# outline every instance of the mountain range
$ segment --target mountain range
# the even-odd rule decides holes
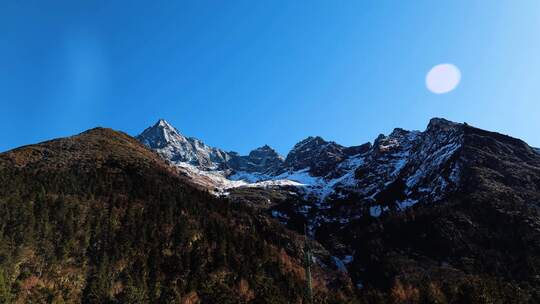
[[[453,265],[464,263],[462,254],[448,255],[466,244],[468,258],[482,265],[483,250],[509,250],[503,246],[468,244],[490,239],[492,221],[492,208],[503,214],[517,213],[515,204],[523,204],[520,208],[536,210],[540,199],[540,157],[538,150],[517,139],[504,135],[475,128],[465,123],[456,123],[440,118],[432,118],[424,131],[410,131],[397,128],[388,135],[379,135],[373,142],[351,147],[346,147],[319,137],[309,137],[301,141],[283,158],[267,146],[264,157],[271,166],[254,166],[247,170],[234,161],[238,154],[229,152],[229,158],[212,167],[205,167],[189,162],[196,167],[182,165],[187,159],[166,153],[160,148],[154,150],[164,158],[182,168],[202,172],[204,176],[219,177],[209,190],[234,200],[256,202],[272,216],[291,229],[301,232],[307,226],[308,235],[322,244],[333,253],[337,264],[350,274],[358,287],[373,279],[373,271],[365,266],[375,257],[366,255],[365,244],[370,244],[374,238],[400,237],[407,230],[391,232],[384,229],[384,223],[449,208],[447,215],[440,214],[431,221],[444,223],[442,227],[416,227],[416,234],[427,235],[437,232],[441,235],[432,236],[425,246],[431,251],[445,241],[445,257],[436,256],[436,263],[445,265],[444,270],[462,270]],[[177,136],[183,136],[167,123],[161,121],[136,137],[152,148],[152,142],[145,134],[150,130],[172,133],[164,129],[172,129]],[[429,260],[434,258],[424,252],[417,252],[416,244],[401,244],[396,255],[401,256],[404,250]],[[501,208],[501,196],[510,198],[512,207]],[[533,245],[528,262],[538,256],[537,247]],[[420,243],[419,235],[403,237]],[[479,213],[476,205],[488,198]],[[384,256],[389,254],[378,248],[376,254]],[[365,232],[371,229],[378,232],[366,236]],[[454,204],[464,209],[459,211],[450,206]],[[531,230],[523,234],[536,233],[532,225]],[[243,158],[249,161],[253,152]],[[362,244],[358,242],[361,237],[366,238]],[[513,278],[512,270],[505,274]],[[511,242],[525,238],[521,235]],[[410,260],[410,253],[402,257]],[[494,274],[498,279],[500,269]],[[520,209],[519,214],[529,213]],[[435,270],[443,273],[440,266]]]
[[[462,163],[458,160],[458,156],[463,147],[466,124],[459,124],[435,117],[429,123],[425,131],[409,131],[397,128],[388,136],[380,135],[371,143],[366,143],[358,146],[346,147],[319,137],[309,137],[296,144],[285,158],[267,145],[252,151],[246,156],[241,156],[235,152],[226,152],[218,148],[210,147],[197,139],[183,136],[179,131],[164,120],[160,120],[153,126],[145,130],[136,138],[173,165],[190,172],[195,180],[198,174],[201,178],[210,177],[215,181],[209,190],[222,193],[228,189],[243,187],[270,187],[295,186],[297,192],[312,202],[302,209],[316,207],[327,210],[333,200],[341,200],[353,197],[362,201],[362,207],[369,208],[372,215],[378,214],[391,209],[404,209],[419,202],[440,200],[458,187],[462,171]],[[388,198],[390,191],[394,197]]]
[[[101,127],[77,135],[19,148],[0,154],[0,303],[309,303],[312,296],[314,303],[540,303],[540,184],[540,151],[513,137],[434,117],[423,132],[397,128],[387,135],[380,135],[371,142],[348,147],[313,136],[298,142],[284,158],[267,144],[244,155],[210,146],[193,137],[187,137],[163,119],[134,137]]]

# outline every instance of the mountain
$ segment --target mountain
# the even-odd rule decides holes
[[[336,265],[351,277],[363,299],[370,303],[394,302],[399,303],[535,303],[540,301],[540,281],[536,270],[540,265],[540,154],[521,140],[476,128],[464,123],[457,123],[434,117],[424,131],[410,131],[398,128],[387,135],[379,135],[373,142],[354,147],[345,147],[318,137],[309,137],[295,145],[278,169],[261,175],[236,174],[224,178],[243,182],[227,188],[226,195],[232,202],[254,204],[292,230],[303,231],[305,225],[310,236],[322,244],[333,256]]]
[[[163,119],[160,119],[155,125],[144,130],[137,138],[141,142],[158,153],[164,158],[174,163],[187,163],[207,170],[220,168],[232,158],[230,154],[219,149],[210,147],[205,144],[196,138],[183,136],[180,132]]]
[[[311,268],[316,288],[315,299],[320,302],[347,302],[354,296],[350,279],[337,269],[331,256],[321,245],[285,228],[260,210],[236,204],[197,189],[189,178],[134,139],[125,134],[108,129],[96,128],[75,136],[23,147],[0,154],[0,303],[276,303],[301,302],[305,292],[304,243],[309,244],[316,261]],[[169,127],[163,123],[159,128],[164,131],[153,135],[181,138]],[[204,145],[197,145],[192,151],[200,152]]]
[[[437,118],[431,120],[424,132],[395,129],[389,136],[380,135],[368,151],[343,161],[337,168],[354,160],[356,164],[345,178],[327,179],[332,190],[323,202],[306,199],[275,204],[271,209],[272,214],[289,227],[298,230],[305,222],[311,227],[312,235],[343,262],[356,284],[366,290],[373,288],[398,293],[415,303],[426,297],[439,302],[470,303],[487,303],[494,300],[503,303],[534,303],[540,300],[540,283],[536,269],[540,266],[540,156],[522,140]]]
[[[309,173],[314,176],[324,176],[325,174],[339,163],[343,161],[346,156],[344,147],[334,142],[326,142],[323,138],[316,136],[318,137],[309,137],[296,144],[288,154],[283,166],[280,170],[282,172],[292,172],[304,169],[309,168]]]
[[[284,159],[267,145],[244,156],[213,148],[193,138],[185,137],[163,120],[136,138],[101,127],[70,137],[27,146],[0,154],[0,303],[307,303],[306,248],[311,248],[311,274],[316,303],[540,303],[540,153],[519,139],[435,117],[422,132],[396,128],[389,135],[379,135],[373,142],[349,148],[314,136],[299,142]]]
[[[237,172],[261,174],[268,174],[274,172],[280,167],[283,162],[283,158],[277,152],[267,145],[256,149],[252,151],[246,156],[241,156],[236,152],[226,152],[220,149],[211,147],[196,138],[183,136],[179,131],[161,118],[155,125],[144,130],[141,134],[136,137],[139,141],[162,156],[166,160],[177,165],[186,167],[197,170],[215,172],[219,175],[226,176],[231,174],[231,172]]]
[[[237,153],[228,163],[229,167],[233,169],[237,172],[257,173],[265,175],[270,175],[276,172],[282,165],[284,161],[283,157],[268,145],[263,146],[253,150],[246,156],[239,156]]]
[[[241,156],[235,152],[225,152],[216,148],[211,148],[194,138],[186,138],[167,122],[161,120],[152,127],[145,130],[137,139],[160,154],[163,158],[178,166],[191,171],[191,175],[199,174],[209,177],[215,181],[212,187],[227,189],[236,187],[255,186],[262,181],[264,186],[280,185],[287,181],[295,182],[302,187],[297,190],[303,192],[322,203],[333,197],[341,197],[353,194],[365,198],[371,197],[372,204],[394,188],[401,188],[410,192],[406,196],[410,205],[421,196],[431,195],[426,190],[431,189],[433,196],[440,195],[446,187],[452,187],[454,177],[449,170],[435,182],[430,176],[439,173],[439,163],[445,162],[460,145],[459,124],[437,118],[431,120],[425,132],[396,129],[388,136],[381,135],[373,142],[351,147],[346,147],[319,137],[309,137],[296,144],[285,159],[267,145],[252,151],[246,156]],[[372,212],[378,212],[376,208],[388,208],[393,206],[375,206]],[[409,180],[403,181],[399,175],[409,175]],[[429,156],[434,153],[441,155]]]

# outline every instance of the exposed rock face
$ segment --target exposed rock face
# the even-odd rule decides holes
[[[537,301],[527,297],[533,294],[538,295],[540,285],[536,279],[540,253],[540,157],[522,140],[460,124],[452,124],[445,121],[433,120],[428,127],[422,145],[426,150],[413,159],[411,169],[405,169],[409,176],[406,181],[416,181],[411,189],[416,190],[419,203],[403,212],[388,212],[377,217],[372,221],[364,219],[355,220],[332,232],[334,236],[348,234],[341,245],[349,244],[355,260],[349,269],[357,275],[357,280],[380,286],[390,278],[381,272],[398,274],[417,284],[427,276],[454,287],[470,284],[468,288],[475,289],[473,281],[482,282],[487,298],[497,298],[510,303]],[[513,287],[526,285],[528,295],[513,294]],[[411,178],[412,168],[421,168],[422,178]],[[421,192],[424,186],[429,186],[431,191]],[[417,165],[423,163],[433,163],[431,167]],[[319,238],[329,240],[329,232]],[[404,274],[415,273],[415,278]]]
[[[238,171],[250,173],[268,174],[276,172],[283,162],[283,158],[274,150],[270,147],[266,145],[251,151],[249,155],[245,156],[241,156],[235,152],[226,152],[218,148],[211,147],[196,138],[183,136],[179,131],[161,118],[154,126],[148,128],[135,138],[151,149],[155,151],[165,159],[174,164],[182,166],[186,164],[192,166],[198,170],[213,172],[220,175],[226,176]]]
[[[388,136],[380,135],[373,144],[367,143],[359,146],[345,147],[334,142],[326,141],[320,137],[309,137],[296,144],[284,159],[268,145],[254,150],[247,156],[210,147],[195,138],[186,138],[163,119],[137,137],[143,143],[156,151],[167,160],[181,167],[188,165],[207,176],[213,177],[217,182],[214,186],[218,188],[226,188],[244,186],[248,183],[265,181],[264,186],[283,184],[282,180],[289,180],[303,185],[299,190],[324,205],[324,209],[330,209],[328,203],[334,199],[341,200],[348,197],[356,197],[366,202],[353,208],[365,210],[369,207],[373,207],[372,212],[379,214],[386,210],[398,208],[403,209],[421,200],[432,201],[443,198],[444,194],[455,189],[459,176],[460,163],[454,161],[454,156],[461,146],[464,125],[437,118],[431,120],[425,132],[396,129]]]
[[[237,155],[232,158],[227,164],[236,171],[241,171],[251,173],[257,173],[270,175],[275,173],[280,168],[284,161],[283,157],[279,155],[276,151],[266,144],[265,146],[256,149],[252,151],[246,156],[241,156]]]
[[[180,132],[163,119],[160,119],[155,125],[144,130],[137,138],[141,142],[158,153],[165,159],[173,163],[186,163],[208,170],[215,170],[221,167],[225,164],[233,157],[231,154],[219,149],[208,146],[196,138],[183,136]]]
[[[324,176],[346,157],[345,149],[346,148],[334,142],[326,142],[323,138],[316,136],[318,137],[309,137],[297,143],[289,153],[286,158],[282,168],[280,169],[280,173],[287,172],[292,172],[308,168],[312,176]]]
[[[312,185],[303,190],[307,192],[306,201],[298,201],[294,204],[283,204],[275,207],[276,213],[284,222],[288,219],[296,219],[294,226],[299,226],[299,222],[307,223],[311,235],[324,234],[328,237],[334,237],[331,231],[337,228],[344,227],[351,221],[365,217],[379,217],[387,213],[403,211],[419,203],[426,204],[443,200],[460,188],[463,162],[460,158],[460,152],[463,147],[465,125],[450,122],[443,119],[433,119],[424,132],[395,129],[389,136],[381,135],[370,145],[364,145],[358,154],[349,155],[334,153],[326,164],[334,162]],[[332,149],[332,151],[343,151],[344,149]],[[303,166],[309,166],[314,164],[303,163]],[[323,147],[327,147],[325,143],[321,143]],[[314,150],[310,147],[304,150]]]
[[[455,189],[459,180],[460,166],[455,157],[463,145],[463,125],[453,123],[440,119],[432,119],[425,132],[396,129],[388,136],[379,137],[375,142],[371,151],[364,157],[361,165],[357,168],[355,173],[358,183],[352,187],[357,189],[356,193],[366,200],[372,199],[377,205],[381,205],[391,208],[400,208],[399,204],[406,200],[409,204],[423,200],[433,201],[442,198],[445,194]]]

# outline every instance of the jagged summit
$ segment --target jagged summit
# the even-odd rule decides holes
[[[453,122],[443,118],[438,118],[437,117],[430,119],[430,120],[426,129],[426,131],[436,131],[447,130],[453,128],[457,128],[465,126],[465,124],[464,124]]]
[[[156,125],[163,126],[169,126],[169,127],[171,126],[165,119],[161,118],[157,121]]]
[[[277,154],[277,152],[270,146],[266,144],[260,147],[256,148],[249,153],[256,151],[265,151],[272,152]]]
[[[276,171],[283,161],[283,157],[268,145],[252,150],[248,156],[241,156],[235,152],[227,152],[218,148],[209,146],[197,138],[184,136],[173,126],[164,119],[160,119],[153,126],[146,129],[136,137],[139,141],[155,151],[173,164],[194,166],[196,169],[206,171],[223,171],[225,176],[235,172],[229,171],[244,171],[252,173],[268,173]]]
[[[231,155],[226,152],[219,149],[208,146],[198,139],[184,136],[175,128],[164,119],[160,119],[156,124],[146,129],[139,135],[136,138],[141,142],[161,155],[166,159],[175,164],[181,163],[185,163],[207,169],[217,169],[231,159]]]
[[[319,136],[310,136],[298,142],[284,158],[268,145],[257,148],[245,156],[209,147],[195,138],[187,138],[178,133],[175,128],[162,119],[154,126],[144,131],[138,139],[159,153],[166,159],[178,165],[187,164],[194,166],[199,170],[219,175],[221,186],[225,180],[228,187],[244,186],[251,183],[265,182],[265,186],[278,184],[282,181],[290,181],[302,186],[301,190],[322,202],[336,198],[355,197],[366,201],[369,206],[380,208],[373,214],[382,213],[386,207],[402,209],[418,202],[439,200],[460,187],[463,165],[460,156],[466,145],[466,134],[478,129],[441,118],[432,118],[424,131],[413,131],[397,128],[387,135],[381,134],[371,143],[350,147],[346,147],[332,141],[328,141]],[[510,137],[488,132],[493,140],[511,141]]]
[[[311,173],[316,176],[323,176],[330,168],[330,167],[343,160],[345,156],[344,147],[334,142],[325,140],[321,137],[317,136],[311,136],[296,144],[288,154],[283,165],[281,172],[289,171],[290,172],[308,168]]]
[[[275,155],[279,157],[280,158],[284,158],[276,152],[273,148],[268,145],[264,145],[262,146],[257,148],[251,151],[250,151],[249,155],[260,153],[270,153]]]
[[[144,144],[153,149],[158,149],[166,147],[170,143],[175,141],[180,142],[185,142],[186,138],[183,136],[173,127],[166,121],[164,119],[160,119],[152,126],[144,130],[137,138]]]
[[[164,119],[160,118],[155,124],[154,127],[161,127],[171,129],[176,129]]]
[[[356,157],[367,153],[385,155],[389,153],[409,153],[410,149],[425,142],[427,137],[434,137],[445,136],[451,133],[459,133],[462,125],[440,118],[432,118],[429,123],[425,132],[415,131],[410,131],[400,128],[395,129],[388,135],[381,134],[374,140],[373,144],[369,143],[358,146],[346,147],[332,141],[328,141],[319,136],[310,136],[298,142],[284,158],[268,145],[254,149],[247,156],[242,156],[235,152],[226,152],[220,149],[208,146],[198,139],[184,136],[173,126],[164,119],[160,119],[155,125],[143,131],[137,138],[148,147],[155,150],[165,158],[175,164],[188,164],[204,171],[220,171],[225,178],[230,175],[239,176],[248,176],[243,173],[257,174],[256,178],[250,175],[249,180],[255,180],[272,178],[304,170],[312,176],[318,177],[337,176],[344,170],[340,164],[352,157]]]
[[[325,143],[328,141],[325,141],[322,137],[318,136],[308,136],[308,137],[302,140],[296,144],[293,148],[294,149],[298,149],[307,144],[318,143]]]
[[[284,161],[284,158],[268,145],[264,145],[251,151],[247,156],[236,156],[228,163],[229,167],[237,173],[240,172],[252,173],[266,175],[272,175],[280,168]]]

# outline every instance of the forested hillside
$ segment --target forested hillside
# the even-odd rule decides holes
[[[453,187],[433,194],[445,194],[440,199],[420,201],[404,209],[398,208],[404,194],[401,187],[392,187],[376,198],[384,211],[377,213],[359,196],[334,198],[335,208],[324,209],[328,216],[321,222],[309,242],[302,236],[313,212],[300,206],[314,203],[295,192],[293,186],[239,187],[220,197],[205,190],[183,171],[167,163],[159,156],[128,135],[108,129],[97,128],[75,136],[23,147],[0,154],[0,303],[309,303],[304,249],[307,244],[313,253],[311,268],[314,303],[537,303],[540,298],[539,268],[540,264],[540,155],[521,140],[459,124],[459,147],[448,161],[461,172]],[[369,166],[355,171],[356,178],[381,178],[379,167],[400,151],[397,144],[394,148],[377,152]],[[429,171],[425,181],[440,179],[450,166],[443,162]],[[417,162],[410,162],[395,178],[395,184],[404,185]],[[438,145],[420,145],[439,152]],[[378,147],[389,141],[380,138]],[[428,157],[438,153],[419,153]],[[440,130],[432,134],[446,134]]]
[[[233,205],[224,199],[218,199],[193,187],[153,153],[127,135],[107,129],[97,128],[76,136],[24,147],[0,155],[0,302],[9,303],[305,303],[305,275],[303,261],[303,239],[257,211],[241,204]],[[351,282],[345,275],[333,269],[330,257],[320,245],[312,243],[318,261],[313,270],[316,302],[347,303],[352,297]]]

